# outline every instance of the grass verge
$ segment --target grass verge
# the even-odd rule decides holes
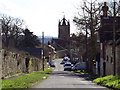
[[[21,76],[13,79],[7,80],[2,80],[2,87],[3,89],[14,88],[30,88],[37,83],[42,81],[43,80],[47,78],[52,71],[52,68],[48,69],[44,71],[40,71],[28,74],[24,75]]]
[[[94,80],[93,81],[93,82],[107,87],[120,90],[120,76],[116,76],[110,75],[109,76],[101,77]]]
[[[110,88],[117,90],[120,90],[120,76],[116,76],[110,75],[103,77],[99,77],[98,75],[94,75],[90,73],[87,73],[89,72],[82,70],[84,71],[81,70],[77,70],[79,71],[72,71],[70,72],[76,73],[80,73],[81,77],[83,77],[87,80],[90,80],[97,84]]]

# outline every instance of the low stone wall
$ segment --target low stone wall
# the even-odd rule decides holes
[[[39,71],[42,70],[42,60],[39,59],[35,57],[29,57],[24,54],[26,53],[19,53],[21,54],[13,52],[5,50],[0,51],[2,52],[2,77],[10,76],[17,73],[27,73],[35,71]]]

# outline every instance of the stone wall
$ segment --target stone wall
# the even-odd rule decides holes
[[[113,69],[114,61],[112,53],[112,46],[111,45],[107,45],[106,52],[106,61],[105,59],[106,63],[106,75],[110,75],[113,74]],[[116,75],[120,75],[120,45],[116,47]]]
[[[10,76],[17,73],[29,73],[30,72],[42,70],[42,60],[38,59],[39,58],[29,56],[29,57],[25,55],[27,54],[23,53],[17,53],[5,50],[0,51],[2,52],[2,77],[5,77],[10,75]],[[27,64],[28,62],[28,66]]]
[[[112,50],[112,46],[111,45],[107,45],[106,50],[106,58],[105,56],[106,60],[105,59],[106,67],[106,75],[112,75],[113,73],[113,59]]]

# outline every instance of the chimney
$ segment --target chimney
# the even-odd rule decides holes
[[[106,3],[107,2],[104,2],[104,6],[102,8],[103,13],[103,17],[107,17],[107,12],[109,8],[108,7]]]

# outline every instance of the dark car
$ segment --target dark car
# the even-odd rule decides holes
[[[54,61],[51,61],[50,64],[51,67],[55,67],[55,65]]]

